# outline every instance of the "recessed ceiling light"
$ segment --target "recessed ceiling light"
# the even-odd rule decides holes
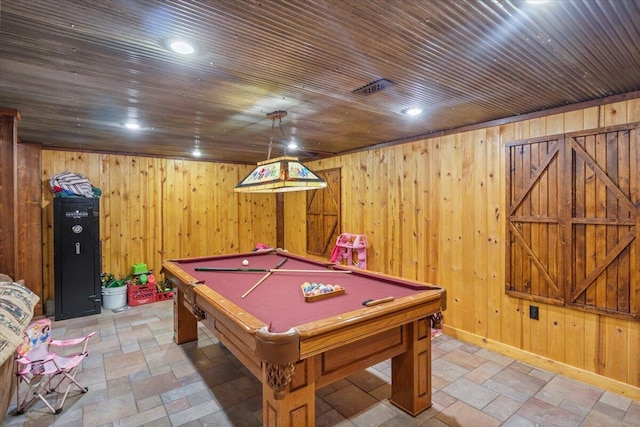
[[[177,40],[170,43],[170,48],[177,53],[186,55],[188,54],[192,54],[194,51],[194,47],[190,44],[187,42],[183,40]]]
[[[418,115],[422,113],[422,109],[418,108],[407,108],[401,111],[403,112],[403,113],[410,116],[414,116]]]
[[[134,130],[138,130],[140,127],[141,126],[137,123],[133,122],[129,122],[124,125],[127,129]]]

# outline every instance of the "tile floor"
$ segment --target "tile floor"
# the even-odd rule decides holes
[[[171,300],[136,307],[117,313],[104,309],[102,314],[53,323],[54,337],[77,336],[95,330],[99,332],[90,343],[90,353],[77,377],[90,388],[87,394],[75,394],[66,402],[63,413],[53,416],[39,401],[21,417],[14,415],[15,403],[10,407],[4,426],[261,426],[261,384],[204,328],[200,328],[198,342],[177,346],[172,341],[173,325]],[[383,363],[316,391],[316,425],[349,427],[384,426],[640,426],[640,403],[513,360],[443,335],[433,340],[433,407],[413,419],[390,404],[390,362]]]

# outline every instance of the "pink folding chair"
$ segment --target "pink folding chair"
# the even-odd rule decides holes
[[[17,414],[23,414],[38,398],[55,414],[60,413],[72,386],[77,387],[81,393],[86,393],[88,389],[77,382],[75,378],[78,369],[84,359],[88,356],[87,347],[89,340],[96,332],[93,332],[81,338],[58,340],[53,340],[51,336],[51,321],[47,319],[41,319],[31,323],[23,335],[23,342],[16,351],[17,372],[16,376],[17,386],[16,396],[17,404]],[[56,410],[45,396],[54,393],[59,393],[65,383],[67,386],[59,406]],[[63,355],[53,352],[52,348],[57,347],[62,353],[66,353],[65,348],[79,348],[83,346],[81,351],[68,355]],[[26,392],[21,393],[21,385],[27,386]]]

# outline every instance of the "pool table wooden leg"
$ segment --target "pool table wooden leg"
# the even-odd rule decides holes
[[[264,361],[262,369],[263,399],[263,427],[315,427],[315,377],[314,373],[315,357],[298,362],[295,366],[294,377],[282,399],[276,399],[274,391],[268,384],[268,369]]]
[[[430,327],[427,317],[406,325],[405,335],[408,347],[406,352],[392,358],[392,395],[389,401],[414,417],[431,406],[431,334]]]
[[[180,344],[197,340],[198,336],[198,330],[197,319],[187,308],[184,303],[185,303],[184,293],[178,288],[176,291],[176,295],[174,298],[174,339],[177,344]]]

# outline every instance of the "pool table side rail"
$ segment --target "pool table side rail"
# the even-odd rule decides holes
[[[185,307],[197,318],[200,316],[195,311],[195,295],[193,291],[195,286],[204,282],[184,271],[179,265],[172,261],[165,261],[162,266],[161,271],[165,279],[171,282],[176,289],[180,292],[185,301]]]
[[[403,278],[383,273],[366,270],[357,267],[329,262],[325,262],[313,259],[312,263],[334,270],[351,271],[352,274],[391,284],[395,286],[402,286],[416,290],[432,290],[441,292],[441,311],[445,311],[447,307],[446,294],[446,289],[441,286],[415,280]],[[303,262],[310,262],[310,260],[303,256],[290,253],[281,249],[275,249],[276,254],[299,260]]]
[[[303,339],[317,335],[333,332],[334,330],[343,328],[348,325],[371,321],[374,318],[417,308],[425,313],[413,319],[414,320],[431,315],[434,307],[437,307],[436,311],[441,311],[441,306],[442,294],[438,291],[426,291],[417,294],[396,299],[392,301],[369,307],[364,307],[337,315],[295,326]],[[428,309],[424,308],[428,305]]]
[[[168,279],[174,283],[180,282],[184,284],[189,284],[194,285],[199,283],[203,283],[201,280],[193,276],[182,269],[176,261],[170,260],[164,261],[161,269],[161,273],[164,274],[166,279]],[[171,279],[178,279],[174,280]]]
[[[304,358],[377,334],[383,331],[427,317],[441,311],[443,293],[434,289],[371,307],[366,307],[323,319],[295,326],[300,342],[300,358]],[[219,324],[216,329],[224,328],[223,334],[233,333],[236,339],[244,342],[244,346],[250,353],[255,349],[253,339],[257,331],[268,326],[264,323],[205,285],[195,285],[193,289],[195,299],[194,304],[216,320]],[[231,332],[235,330],[243,331],[241,333]]]
[[[198,285],[193,288],[196,297],[195,302],[196,306],[200,304],[206,304],[211,308],[218,312],[222,313],[227,318],[232,319],[234,323],[247,333],[254,333],[258,329],[269,326],[263,322],[212,289],[205,285]]]
[[[248,252],[244,252],[229,254],[223,254],[211,256],[212,255],[194,257],[182,258],[177,258],[167,259],[163,262],[170,262],[174,263],[185,262],[201,262],[205,263],[210,260],[214,257],[219,260],[226,259],[248,258],[252,256],[273,253],[278,251],[275,249],[264,249]],[[284,251],[283,254],[288,254],[288,252]]]
[[[418,296],[406,297],[387,303],[350,312],[340,316],[341,318],[329,318],[302,325],[296,327],[300,335],[300,350],[301,358],[304,358],[363,339],[393,328],[426,318],[441,311],[440,293],[435,292],[428,294],[422,294]]]
[[[345,270],[350,271],[354,274],[380,281],[403,286],[413,289],[420,290],[436,290],[442,292],[442,311],[446,310],[446,290],[444,287],[425,282],[408,279],[382,273],[365,270],[351,266],[335,264],[332,269],[339,270]]]

